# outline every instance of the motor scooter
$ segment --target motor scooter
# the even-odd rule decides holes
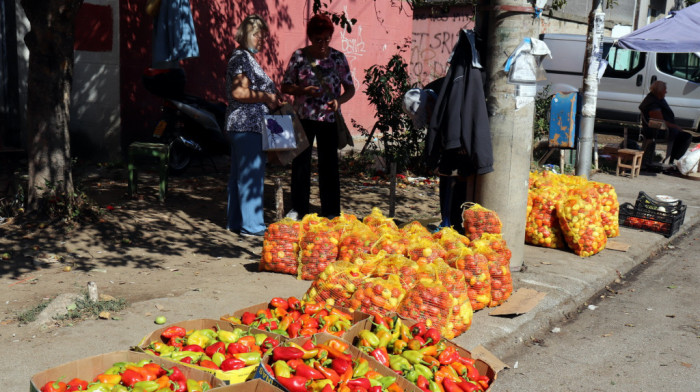
[[[230,155],[230,143],[225,134],[225,120],[226,104],[219,102],[211,102],[199,97],[184,94],[185,74],[182,68],[158,69],[149,68],[144,73],[142,79],[145,89],[157,96],[163,98],[162,116],[152,132],[153,140],[169,145],[169,172],[176,175],[182,173],[187,169],[194,158],[202,159],[207,158],[213,163],[213,156]]]

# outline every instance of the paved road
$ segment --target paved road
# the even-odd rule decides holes
[[[551,329],[559,328],[559,332],[546,332],[542,335],[533,337],[514,354],[503,359],[511,368],[500,372],[492,392],[534,391],[700,391],[700,303],[698,295],[700,284],[700,226],[692,231],[681,236],[658,257],[639,266],[639,269],[623,277],[603,295],[591,300],[589,307],[582,309],[576,318],[556,325]]]

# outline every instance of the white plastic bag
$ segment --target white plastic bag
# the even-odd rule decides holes
[[[681,158],[676,161],[676,165],[678,169],[681,174],[686,175],[698,171],[698,166],[700,162],[700,149],[696,148],[691,151],[686,152]]]

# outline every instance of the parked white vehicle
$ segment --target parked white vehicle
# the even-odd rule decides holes
[[[700,53],[666,53],[640,52],[614,47],[612,38],[604,38],[603,57],[608,61],[608,65],[598,87],[596,117],[602,120],[639,122],[639,105],[646,94],[651,83],[656,80],[662,80],[668,85],[666,99],[676,115],[676,123],[683,128],[700,131]],[[546,58],[542,64],[547,74],[547,79],[538,83],[539,90],[550,84],[549,93],[579,91],[583,85],[583,67],[586,45],[586,36],[567,34],[546,34],[541,37],[551,50],[552,58]]]

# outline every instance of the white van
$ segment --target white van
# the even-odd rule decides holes
[[[597,119],[605,120],[639,122],[639,105],[647,93],[649,85],[657,79],[667,83],[667,92],[666,99],[674,112],[677,124],[684,128],[698,131],[700,124],[700,53],[666,53],[640,52],[614,47],[612,38],[606,37],[604,41],[603,56],[609,63],[598,87],[596,115]],[[550,84],[550,93],[573,91],[579,91],[583,85],[583,67],[586,45],[586,36],[567,34],[544,34],[541,39],[548,45],[553,58],[546,58],[542,64],[547,73],[547,79],[538,83],[539,90]]]

